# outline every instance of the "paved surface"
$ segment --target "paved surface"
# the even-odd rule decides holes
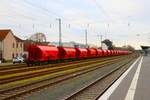
[[[120,79],[118,79],[104,94],[98,99],[101,100],[150,100],[150,57],[145,56],[140,58],[135,63],[131,69],[122,80],[121,79],[124,75],[121,76]],[[116,85],[118,81],[121,80],[120,83],[117,84],[119,85]]]

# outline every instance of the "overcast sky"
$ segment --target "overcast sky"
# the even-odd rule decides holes
[[[84,30],[87,29],[88,31],[88,43],[92,44],[99,45],[100,40],[96,35],[103,35],[103,39],[108,38],[113,41],[115,45],[119,46],[129,44],[137,48],[141,45],[149,45],[150,43],[150,4],[150,0],[0,0],[0,29],[7,28],[11,28],[14,34],[22,38],[30,37],[33,33],[38,32],[42,32],[46,34],[48,41],[58,41],[58,23],[57,18],[62,18],[62,40],[66,42],[67,41],[74,41],[80,43],[86,43],[84,38],[85,34]]]

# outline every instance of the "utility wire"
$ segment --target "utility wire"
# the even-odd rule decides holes
[[[62,20],[63,22],[67,20],[68,19],[64,18],[61,16],[53,12],[46,8],[41,6],[35,5],[29,1],[25,0],[23,0],[25,5],[31,6],[32,7],[36,9],[41,9],[43,12],[39,12],[44,14],[43,15],[47,16],[50,15],[56,16],[58,18],[62,18]],[[40,23],[40,20],[38,20],[34,17],[36,16],[32,16],[24,14],[20,12],[13,11],[13,13],[17,15],[18,16],[22,17],[28,20],[35,21],[32,23],[35,24],[34,22],[39,21]],[[77,25],[77,27],[76,25],[72,25],[74,26],[77,28],[78,27],[78,29],[83,30],[83,28],[82,28]],[[75,29],[70,25],[72,24],[68,23],[68,27],[72,29],[72,28]],[[46,13],[43,13],[44,11]],[[48,26],[51,27],[51,26],[52,25]],[[14,1],[16,0],[12,0]]]
[[[110,14],[109,16],[107,12],[106,14],[106,12],[103,8],[97,1],[98,0],[91,0],[96,4],[97,8],[99,8],[105,17],[106,17],[110,20],[114,20],[110,17]]]
[[[29,5],[37,9],[40,9],[47,13],[47,14],[55,16],[55,17],[60,18],[62,19],[62,24],[63,24],[63,22],[66,22],[68,24],[68,27],[70,30],[72,27],[71,23],[68,23],[69,21],[68,20],[73,20],[68,18],[66,19],[66,18],[64,18],[63,16],[61,16],[55,13],[55,12],[50,11],[50,10],[41,6],[35,5],[29,1],[26,0],[23,0],[25,4]],[[79,26],[78,25],[75,25],[75,27],[78,27],[79,28]],[[74,25],[73,26],[74,26]]]
[[[46,12],[48,13],[46,14],[52,15],[56,17],[61,17],[59,18],[63,17],[59,15],[54,12],[51,11],[46,8],[45,8],[41,6],[35,5],[29,1],[27,0],[23,0],[24,2],[25,3],[37,9],[40,9]]]

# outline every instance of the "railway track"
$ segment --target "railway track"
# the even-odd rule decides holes
[[[88,62],[84,62],[76,64],[63,66],[56,67],[43,69],[42,70],[30,71],[26,73],[26,72],[11,74],[9,76],[9,74],[5,76],[1,76],[0,79],[1,87],[4,86],[8,85],[6,83],[10,84],[8,83],[19,80],[24,79],[35,77],[41,76],[47,74],[58,73],[56,72],[60,73],[59,72],[64,70],[75,69],[75,68],[79,70],[79,66],[81,70],[81,68],[82,67],[82,69],[84,69],[87,67],[83,67],[81,66],[83,66],[95,63],[100,61],[101,64],[102,60],[105,64],[106,63],[109,62],[106,60],[116,59],[115,58],[111,58],[111,59],[100,60]],[[107,62],[105,62],[103,61],[107,61]],[[87,68],[89,68],[88,66]],[[52,76],[51,74],[50,76]]]
[[[0,77],[0,84],[6,84],[6,83],[19,80],[24,79],[35,77],[48,74],[49,73],[54,73],[59,72],[65,70],[67,70],[75,68],[81,67],[88,64],[92,64],[98,62],[99,62],[105,61],[117,58],[115,57],[111,58],[103,59],[98,60],[100,59],[93,61],[86,62],[82,62],[75,64],[68,65],[64,66],[50,67],[47,66],[45,67],[40,66],[42,67],[38,68],[32,67],[26,69],[25,67],[25,69],[17,71],[17,72],[13,70],[12,72],[15,72],[10,74],[10,72],[4,71],[1,72],[1,74],[7,73],[7,75],[4,75]]]
[[[114,69],[111,70],[107,73],[100,77],[96,80],[80,89],[77,91],[73,93],[67,97],[65,97],[65,100],[98,100],[98,99],[107,88],[109,88],[109,86],[110,86],[121,76],[123,72],[125,72],[127,68],[131,65],[134,60],[135,59],[128,59],[125,61],[119,66]]]
[[[0,66],[0,71],[5,70],[14,69],[15,68],[19,68],[26,67],[26,64],[12,64],[10,65],[6,65]]]
[[[36,70],[37,69],[51,67],[60,66],[64,65],[73,64],[85,62],[93,61],[93,59],[85,59],[81,60],[77,60],[68,62],[64,62],[53,64],[42,65],[36,66],[31,66],[29,67],[25,65],[27,64],[18,64],[14,65],[0,66],[0,74],[4,75],[5,74],[13,73],[21,71],[24,71],[32,69]],[[113,58],[114,57],[120,57],[118,56],[114,56],[110,57],[106,57],[98,58],[94,58],[95,60],[99,59],[100,60],[104,60],[108,58],[109,59]]]
[[[29,78],[36,77],[43,75],[45,75],[49,73],[53,73],[60,72],[60,71],[72,69],[81,67],[86,65],[95,63],[104,61],[111,60],[112,58],[111,59],[107,58],[109,59],[98,60],[100,59],[93,61],[85,62],[69,65],[64,66],[52,67],[45,67],[47,68],[40,67],[40,68],[35,70],[33,67],[33,69],[31,68],[32,69],[28,68],[25,72],[24,70],[22,71],[18,71],[18,73],[16,72],[13,74],[8,74],[8,73],[10,72],[3,71],[6,73],[9,75],[0,76],[0,84],[5,84],[9,82],[17,81],[18,80],[25,79]],[[116,58],[113,58],[113,60],[114,59]],[[3,74],[2,71],[1,73]]]
[[[33,82],[27,82],[26,84],[24,84],[19,85],[9,88],[5,88],[8,86],[4,84],[6,83],[5,82],[9,84],[9,82],[8,81],[3,82],[4,88],[1,88],[0,93],[0,99],[5,100],[12,98],[19,97],[17,96],[23,95],[30,92],[35,91],[39,89],[43,88],[52,84],[55,84],[61,81],[63,81],[70,78],[78,76],[78,75],[86,73],[90,71],[95,70],[100,67],[97,66],[100,65],[101,65],[101,67],[105,65],[108,65],[116,62],[122,60],[126,59],[122,57],[121,58],[109,59],[109,61],[103,61],[103,63],[96,63],[96,61],[90,64],[91,63],[81,64],[79,67],[79,65],[75,67],[70,68],[70,65],[68,68],[70,69],[62,69],[58,71],[56,71],[56,68],[54,72],[55,73],[48,75],[52,77],[48,77],[41,80],[39,80],[39,77],[44,74],[42,74],[38,73],[38,76],[36,81],[31,80],[29,80]],[[25,83],[24,78],[20,78],[19,80],[22,80],[22,83]],[[31,74],[34,76],[30,76],[30,78],[33,77],[32,78],[36,76],[35,72],[33,75],[33,73]],[[45,73],[46,76],[48,74],[51,73],[53,72],[51,70],[49,73]],[[15,80],[17,79],[13,80],[13,81],[17,81]],[[95,63],[97,64],[92,64]],[[12,76],[11,78],[13,79]]]
[[[100,77],[104,76],[104,74],[105,74],[111,70],[114,69],[119,66],[122,62],[121,60],[116,63],[113,63],[109,65],[105,65],[102,67],[100,67],[96,69],[85,73],[77,76],[75,77],[70,78],[72,79],[65,80],[58,83],[52,84],[45,88],[41,90],[40,90],[36,93],[37,92],[29,94],[25,96],[25,100],[33,100],[31,99],[38,100],[42,100],[40,99],[49,100],[64,100],[66,96],[69,97],[67,96],[73,93],[77,91],[76,90],[80,89],[87,84],[90,84],[95,81],[95,79],[99,78]],[[90,100],[87,98],[85,99],[77,99],[80,100]],[[107,82],[109,80],[105,81]],[[103,83],[106,84],[107,84],[107,83]],[[74,100],[76,100],[75,98]],[[93,100],[92,98],[91,100]]]
[[[16,64],[6,65],[0,66],[0,73],[5,71],[9,71],[7,72],[15,70],[27,69],[31,67],[32,68],[36,67],[37,68],[42,66],[43,68],[43,66],[46,67],[46,66],[51,67],[59,65],[63,65],[76,63],[85,61],[89,61],[93,59],[82,59],[84,60],[80,59],[82,60],[66,61],[68,62],[63,61],[65,62],[55,63],[51,64],[39,65],[30,66],[30,67],[25,64]],[[98,59],[100,58],[96,58],[94,59]],[[102,57],[105,58],[107,57]],[[102,59],[102,58],[101,57],[101,59]]]

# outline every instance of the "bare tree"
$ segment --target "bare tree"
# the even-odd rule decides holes
[[[109,50],[113,50],[113,42],[108,39],[104,39],[106,40],[102,41],[103,44],[104,42],[107,46]]]
[[[46,37],[44,33],[42,33],[38,32],[40,33],[36,33],[32,35],[29,39],[30,40],[31,40],[35,42],[46,42]]]

